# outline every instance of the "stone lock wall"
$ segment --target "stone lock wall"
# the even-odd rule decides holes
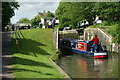
[[[115,52],[117,52],[118,54],[119,50],[118,44],[113,43],[112,40],[112,36],[105,32],[101,29],[97,28],[88,28],[90,29],[85,29],[84,32],[84,40],[90,40],[95,36],[93,35],[97,35],[99,38],[100,42],[104,45],[106,45],[108,51]]]
[[[58,46],[59,40],[59,30],[57,29],[55,29],[53,33],[53,38],[52,36],[53,40],[53,44],[55,49],[58,49],[59,44]]]

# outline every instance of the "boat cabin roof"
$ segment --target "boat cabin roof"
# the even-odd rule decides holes
[[[62,41],[66,41],[73,42],[78,42],[78,39],[62,39]]]
[[[84,40],[72,39],[62,39],[62,41],[75,42],[88,43],[89,41],[88,40]]]

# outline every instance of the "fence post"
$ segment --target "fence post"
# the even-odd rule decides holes
[[[16,28],[15,32],[16,44],[16,53],[18,49],[18,32]]]

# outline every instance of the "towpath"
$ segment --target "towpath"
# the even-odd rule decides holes
[[[11,35],[12,32],[2,32],[2,77],[3,79],[1,80],[5,80],[5,78],[10,79],[8,80],[12,80],[14,77],[12,73],[12,67],[11,58],[12,56],[10,51],[10,47]]]

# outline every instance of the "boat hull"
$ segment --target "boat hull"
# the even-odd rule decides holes
[[[104,53],[94,53],[94,58],[108,58],[108,53],[106,52],[102,52]]]
[[[91,53],[91,49],[92,43],[88,41],[82,41],[67,39],[65,39],[61,41],[60,50],[64,53],[62,54],[66,54],[69,53],[67,54],[71,53],[69,54],[73,53],[77,53],[82,55],[89,56],[93,58],[100,58],[100,59],[104,58],[108,58],[108,55],[107,50],[105,53],[105,49],[104,51],[100,45],[99,46],[98,50],[99,49],[98,51],[97,49],[98,53],[92,52]]]
[[[104,58],[108,58],[108,56],[107,52],[97,53],[84,51],[76,49],[72,49],[74,53],[83,54],[81,55],[90,56],[94,58],[96,58],[99,59],[97,58],[103,59]]]
[[[108,53],[106,52],[97,53],[84,51],[78,49],[72,48],[73,49],[65,47],[61,47],[62,51],[64,50],[65,53],[66,51],[68,55],[68,53],[71,54],[76,53],[86,56],[98,59],[103,59],[108,58]]]

